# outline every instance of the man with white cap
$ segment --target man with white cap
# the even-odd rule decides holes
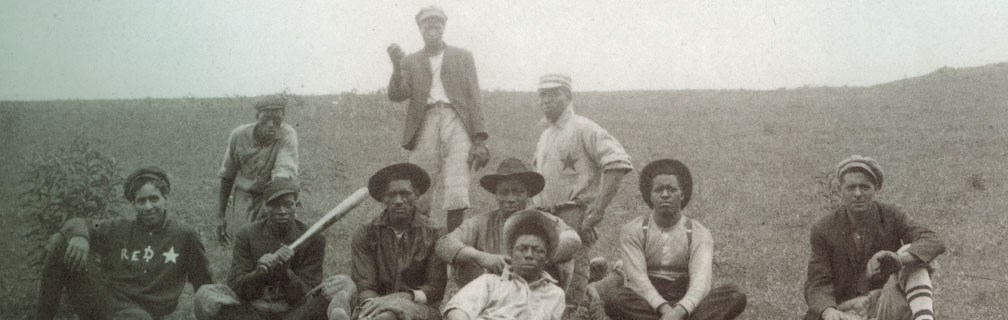
[[[540,136],[533,161],[535,170],[545,177],[545,189],[534,198],[534,204],[538,207],[547,209],[578,230],[584,245],[574,257],[573,264],[564,280],[567,302],[571,307],[585,307],[589,300],[587,288],[589,273],[588,247],[598,238],[594,228],[604,217],[606,209],[618,191],[622,177],[632,169],[631,159],[622,146],[611,134],[594,122],[574,112],[572,104],[572,80],[567,74],[547,74],[540,78],[538,89],[542,111],[545,116],[546,128]]]
[[[931,279],[933,259],[945,251],[945,246],[936,233],[911,219],[900,206],[876,201],[873,196],[881,189],[885,177],[881,166],[872,158],[855,155],[841,161],[836,168],[835,175],[839,183],[842,205],[831,214],[822,217],[812,226],[810,236],[811,253],[809,258],[804,293],[808,308],[804,319],[842,320],[846,319],[913,320],[934,319]]]
[[[459,291],[444,307],[445,319],[454,320],[492,319],[559,320],[564,316],[565,302],[563,290],[555,284],[558,282],[543,269],[558,251],[560,237],[555,218],[544,214],[536,210],[525,210],[513,214],[504,222],[502,230],[510,261],[500,274],[484,274],[462,287]]]
[[[470,52],[460,48],[446,45],[442,38],[447,17],[441,8],[432,6],[421,9],[415,19],[425,43],[423,50],[408,55],[396,44],[390,45],[387,50],[393,66],[393,72],[389,83],[388,96],[392,101],[399,102],[408,100],[402,147],[409,151],[409,162],[416,164],[437,179],[435,183],[442,188],[443,208],[447,211],[446,224],[449,231],[461,224],[465,210],[470,206],[468,190],[470,178],[469,169],[479,170],[486,165],[489,159],[489,150],[486,145],[488,135],[484,126],[479,87],[474,60]],[[421,213],[428,215],[433,196],[421,198]]]
[[[299,170],[298,149],[298,139],[295,129],[290,125],[283,122],[287,103],[285,99],[278,97],[271,97],[260,100],[255,104],[256,122],[239,126],[230,133],[227,142],[227,146],[219,173],[220,180],[217,235],[220,242],[226,245],[231,239],[231,232],[261,218],[260,209],[263,202],[261,188],[273,178],[296,178]],[[230,203],[232,211],[230,217],[226,214]]]

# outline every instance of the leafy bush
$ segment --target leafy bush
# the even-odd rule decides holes
[[[30,250],[31,266],[40,266],[44,261],[45,253],[43,249],[53,233],[58,232],[66,220],[74,217],[101,218],[118,217],[125,203],[121,196],[120,188],[122,180],[116,160],[102,153],[98,147],[102,145],[101,141],[85,139],[77,137],[69,147],[61,148],[58,152],[45,154],[35,154],[29,170],[25,172],[21,184],[28,186],[28,190],[21,194],[20,200],[23,214],[33,218],[29,220],[25,236],[36,250]]]

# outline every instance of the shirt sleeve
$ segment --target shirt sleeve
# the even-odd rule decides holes
[[[302,297],[310,290],[320,284],[323,278],[323,262],[325,254],[325,239],[320,235],[314,237],[307,247],[299,248],[302,257],[296,265],[290,264],[290,275],[289,294],[293,301]]]
[[[805,284],[804,293],[805,299],[810,311],[815,314],[820,314],[827,308],[836,306],[835,291],[833,283],[833,271],[830,262],[830,257],[832,254],[832,248],[824,232],[820,230],[821,226],[818,223],[812,227],[810,234],[810,243],[811,251],[807,269],[807,279]]]
[[[259,257],[254,257],[251,251],[251,242],[246,232],[239,232],[235,238],[232,261],[228,280],[228,284],[235,292],[239,297],[246,301],[254,300],[265,284],[267,279],[264,273],[257,271],[257,262]]]
[[[711,284],[712,276],[713,240],[709,230],[694,221],[693,224],[693,240],[690,250],[690,259],[688,268],[690,277],[688,287],[685,294],[678,303],[684,307],[688,314],[692,314],[699,302],[705,298],[709,292]]]
[[[232,179],[237,176],[238,170],[240,166],[234,149],[235,147],[235,142],[240,131],[240,127],[233,130],[229,135],[225,151],[220,170],[218,174],[219,178]]]
[[[375,263],[373,256],[375,253],[373,244],[369,241],[368,236],[369,225],[365,225],[356,231],[351,243],[351,278],[356,285],[359,292],[371,291],[377,294],[378,281]]]
[[[426,282],[417,288],[424,292],[428,304],[435,303],[440,303],[443,298],[444,293],[447,282],[447,266],[445,262],[436,256],[434,245],[430,245],[426,261]],[[434,234],[437,235],[441,231],[435,231]]]
[[[188,249],[186,251],[188,255],[186,268],[188,281],[192,284],[194,290],[198,290],[202,285],[213,283],[212,275],[209,269],[209,263],[206,257],[204,247],[199,236],[196,232],[189,231],[187,234]]]
[[[911,219],[900,206],[896,206],[890,210],[894,213],[894,223],[897,233],[904,244],[911,244],[907,251],[915,257],[925,263],[928,263],[946,250],[945,245],[935,232]]]
[[[620,248],[624,262],[625,282],[625,286],[629,288],[650,305],[655,310],[662,304],[667,302],[659,293],[650,281],[647,274],[647,266],[643,244],[641,240],[644,236],[640,229],[641,223],[639,219],[633,219],[622,228],[620,233],[619,240]],[[654,243],[652,246],[659,245]]]
[[[409,68],[410,64],[408,61],[410,60],[410,56],[405,56],[400,62],[400,69],[397,71],[394,70],[390,78],[388,89],[388,98],[394,102],[401,102],[410,98],[412,94],[412,90],[410,82],[410,72]]]
[[[450,263],[457,263],[455,259],[460,251],[465,248],[474,246],[479,236],[480,226],[486,223],[479,223],[486,220],[481,216],[477,216],[466,220],[457,228],[451,232],[439,238],[436,244],[435,250],[438,256],[443,260]]]
[[[298,139],[296,131],[290,125],[285,125],[285,133],[279,143],[274,166],[270,176],[273,178],[296,178],[299,170]]]
[[[582,138],[588,149],[589,154],[602,171],[613,170],[632,170],[632,166],[630,157],[620,143],[605,129],[593,123],[590,127],[582,131]]]
[[[499,276],[490,274],[483,274],[459,289],[457,293],[446,303],[441,314],[446,316],[448,312],[454,309],[459,310],[467,314],[469,319],[476,319],[489,302],[489,294],[494,291],[490,282]]]
[[[88,239],[89,247],[96,252],[101,253],[107,253],[108,246],[110,242],[110,237],[115,234],[114,230],[118,230],[120,225],[129,222],[125,219],[118,219],[96,220],[84,218],[71,218],[66,221],[60,231],[66,241],[78,236]]]
[[[488,138],[488,135],[485,129],[483,114],[482,110],[481,93],[474,59],[471,53],[466,52],[465,58],[466,60],[466,76],[467,88],[472,101],[471,110],[472,108],[473,139],[480,137],[484,139]]]

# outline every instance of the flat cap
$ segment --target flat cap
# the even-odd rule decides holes
[[[538,89],[540,90],[556,88],[561,87],[565,88],[569,91],[572,91],[572,81],[570,76],[565,74],[555,73],[550,73],[552,74],[547,74],[540,77],[539,82]]]
[[[278,97],[273,97],[269,98],[266,98],[258,101],[255,105],[255,109],[258,111],[273,109],[278,109],[283,110],[286,108],[287,104],[286,100],[282,98]]]
[[[417,24],[426,19],[431,18],[438,18],[443,22],[447,22],[447,17],[443,10],[437,6],[430,6],[422,8],[416,15],[415,18]]]
[[[881,190],[884,179],[884,172],[879,163],[872,158],[859,155],[853,155],[844,159],[837,164],[835,175],[838,182],[840,182],[843,174],[854,168],[859,168],[863,169],[870,174],[875,182],[876,189]]]

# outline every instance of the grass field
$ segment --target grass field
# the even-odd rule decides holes
[[[767,91],[722,90],[718,91],[576,92],[575,110],[604,126],[623,143],[638,169],[651,160],[668,156],[689,164],[697,181],[695,195],[685,212],[712,229],[715,241],[715,283],[735,283],[749,295],[749,304],[741,319],[795,319],[804,312],[802,291],[808,254],[808,228],[815,219],[827,213],[822,182],[838,160],[853,153],[872,156],[883,164],[888,180],[878,199],[902,204],[914,218],[937,230],[949,248],[939,259],[943,269],[936,279],[937,313],[941,319],[1006,319],[1008,312],[1008,277],[1001,267],[1008,259],[1008,199],[1008,116],[1008,64],[966,69],[943,69],[929,75],[866,88],[807,88]],[[252,97],[89,101],[0,102],[0,147],[4,152],[0,175],[8,184],[0,188],[4,220],[0,232],[0,319],[22,319],[33,314],[38,287],[37,274],[27,267],[22,225],[27,220],[17,209],[18,180],[33,153],[56,149],[81,136],[105,140],[104,152],[120,160],[124,175],[140,165],[157,164],[172,174],[171,216],[195,227],[203,236],[216,281],[224,281],[231,251],[213,242],[219,167],[227,134],[234,126],[253,121]],[[307,187],[300,219],[311,222],[357,188],[378,168],[406,159],[398,144],[405,111],[379,94],[346,94],[330,96],[301,96],[286,117],[300,135],[303,180]],[[540,131],[537,97],[530,92],[488,92],[483,96],[493,158],[489,172],[507,155],[529,160]],[[617,225],[647,211],[637,190],[637,171],[629,173],[602,226],[602,238],[594,253],[614,257]],[[348,238],[358,225],[378,215],[379,205],[371,200],[327,231],[326,274],[331,275],[349,272]],[[473,214],[495,207],[493,200],[473,182]],[[171,319],[191,319],[191,292],[188,288]],[[435,212],[436,221],[443,222],[444,212]]]

